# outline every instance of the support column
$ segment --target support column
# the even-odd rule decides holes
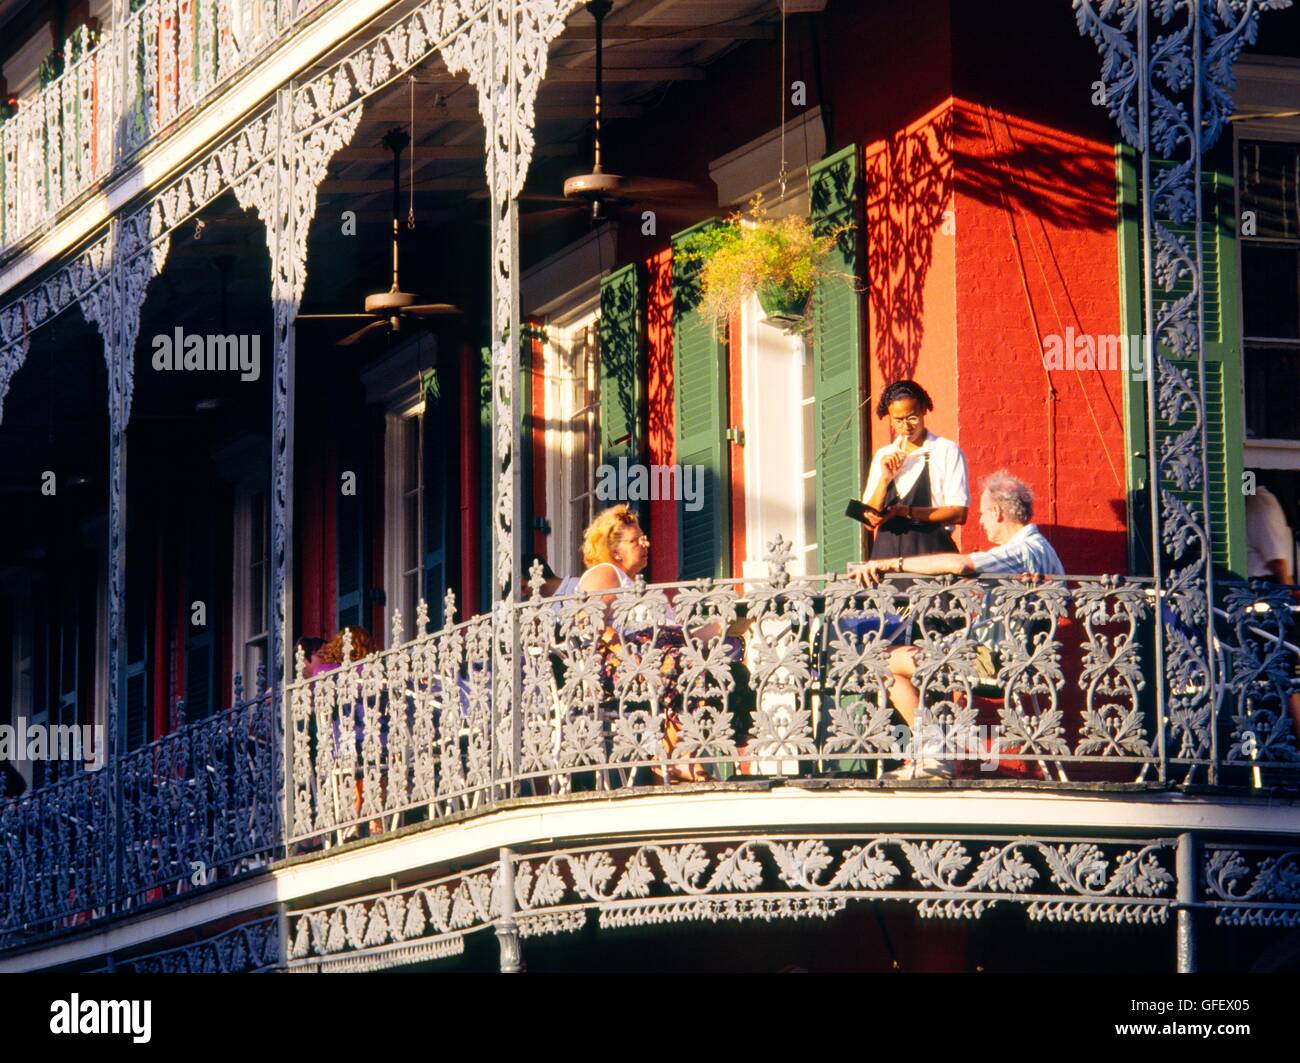
[[[283,837],[292,813],[292,787],[288,784],[291,768],[287,759],[291,729],[286,684],[293,678],[289,673],[287,647],[293,640],[293,431],[296,318],[305,287],[305,276],[298,276],[299,222],[303,230],[301,241],[302,258],[305,266],[306,228],[311,218],[299,219],[294,208],[297,146],[293,131],[293,83],[278,93],[276,104],[277,137],[274,216],[276,224],[267,226],[272,264],[273,346],[271,464],[272,535],[271,539],[272,603],[270,646],[273,717],[281,720],[274,732],[278,744],[272,758],[282,776],[276,781],[281,800],[276,838]]]
[[[292,726],[286,688],[291,679],[287,649],[293,640],[293,437],[295,322],[305,290],[307,240],[310,223],[315,213],[319,187],[336,152],[349,143],[359,124],[363,108],[360,99],[299,131],[295,121],[301,92],[313,93],[318,86],[300,87],[292,81],[277,93],[272,135],[275,143],[272,159],[233,187],[236,198],[242,208],[255,210],[264,222],[271,265],[273,324],[273,399],[270,465],[272,531],[271,554],[270,686],[273,700],[273,716],[281,722],[275,733],[276,788],[281,798],[277,838],[293,823],[289,734]],[[314,108],[303,106],[305,112],[315,114]]]
[[[1212,549],[1208,493],[1206,373],[1204,327],[1202,155],[1217,142],[1233,109],[1233,65],[1247,41],[1255,41],[1261,4],[1225,4],[1210,0],[1173,4],[1141,2],[1109,5],[1095,0],[1074,0],[1079,30],[1092,38],[1101,55],[1104,102],[1125,140],[1140,152],[1143,249],[1144,332],[1148,355],[1147,409],[1152,491],[1153,572],[1159,591],[1156,608],[1157,700],[1156,743],[1162,781],[1193,782],[1198,768],[1205,765],[1210,783],[1216,783],[1219,757],[1216,710],[1217,671],[1214,644]],[[1188,294],[1174,295],[1180,285]]]
[[[111,219],[105,254],[98,271],[101,278],[78,302],[85,319],[97,327],[102,337],[107,370],[110,431],[109,448],[109,504],[108,525],[109,671],[107,723],[107,752],[110,769],[110,826],[105,841],[110,893],[120,877],[120,848],[118,807],[120,754],[125,750],[126,660],[126,614],[127,435],[133,395],[134,353],[148,282],[162,269],[169,249],[169,237],[156,233],[148,206],[128,215]]]
[[[525,969],[523,964],[518,926],[515,920],[516,904],[515,892],[514,855],[511,849],[502,847],[499,851],[499,881],[501,910],[495,933],[497,937],[500,951],[500,971],[504,974],[522,973]]]
[[[490,0],[484,17],[448,44],[442,55],[450,73],[465,71],[476,90],[486,133],[486,169],[491,211],[491,403],[493,454],[493,489],[491,569],[495,593],[493,608],[493,715],[492,758],[495,795],[511,796],[518,757],[520,687],[517,612],[511,605],[523,598],[524,569],[521,548],[524,521],[522,412],[518,402],[521,334],[519,287],[519,240],[518,203],[532,157],[536,96],[547,67],[549,44],[562,32],[568,15],[579,7],[583,0]]]
[[[1194,836],[1188,832],[1178,836],[1176,859],[1176,888],[1177,892],[1176,927],[1176,968],[1178,973],[1197,973],[1196,931],[1195,920],[1199,889],[1198,873],[1199,869],[1198,848]]]

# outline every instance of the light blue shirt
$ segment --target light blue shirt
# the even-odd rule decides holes
[[[1064,575],[1064,569],[1054,549],[1033,523],[1024,526],[1007,542],[988,551],[975,551],[969,555],[977,574],[984,575],[1019,574]]]

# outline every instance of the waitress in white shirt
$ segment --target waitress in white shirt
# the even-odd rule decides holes
[[[891,383],[882,393],[876,409],[877,417],[889,419],[896,439],[874,453],[863,498],[865,504],[884,515],[868,514],[868,523],[875,533],[872,554],[878,557],[906,557],[957,551],[950,529],[966,522],[970,503],[966,458],[956,443],[926,430],[925,415],[934,409],[929,393],[911,379]]]

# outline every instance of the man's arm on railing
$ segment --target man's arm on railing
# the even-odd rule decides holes
[[[855,570],[852,574],[857,581],[865,586],[878,582],[885,573],[905,573],[921,575],[942,575],[946,574],[967,575],[974,574],[976,570],[972,556],[955,552],[899,558],[873,559]]]

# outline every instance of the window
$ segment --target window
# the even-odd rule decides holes
[[[1300,440],[1300,419],[1295,416],[1295,397],[1300,391],[1300,144],[1242,141],[1239,145],[1240,209],[1242,213],[1241,264],[1242,271],[1245,426],[1247,439]]]
[[[385,574],[388,629],[390,635],[393,610],[401,611],[405,638],[413,635],[416,612],[422,588],[423,524],[425,488],[422,463],[424,420],[422,404],[406,414],[389,414],[386,423],[388,510],[386,524]]]
[[[445,394],[440,399],[429,398],[400,413],[388,413],[385,423],[385,599],[387,606],[385,639],[391,636],[393,610],[401,611],[404,639],[414,636],[418,603],[423,598],[428,608],[429,630],[436,630],[443,625],[444,602],[448,584],[448,524],[459,488],[454,472],[456,464],[449,437],[454,426],[448,416],[441,415],[438,404],[451,401]]]
[[[260,486],[245,485],[237,491],[235,503],[234,590],[234,654],[235,666],[241,674],[246,695],[256,691],[258,668],[266,665],[268,654],[269,602],[268,516],[266,491]]]
[[[550,524],[547,560],[561,578],[581,572],[580,549],[583,532],[599,507],[594,491],[600,443],[599,318],[590,312],[568,325],[548,325],[545,351],[546,409],[555,411],[546,434],[547,470],[546,506]]]
[[[594,492],[599,438],[598,425],[600,410],[598,321],[594,320],[572,330],[570,345],[566,353],[568,361],[567,377],[571,387],[571,412],[566,419],[567,450],[566,461],[566,519],[573,538],[572,558],[565,558],[576,564],[582,533],[594,518],[596,509]]]

